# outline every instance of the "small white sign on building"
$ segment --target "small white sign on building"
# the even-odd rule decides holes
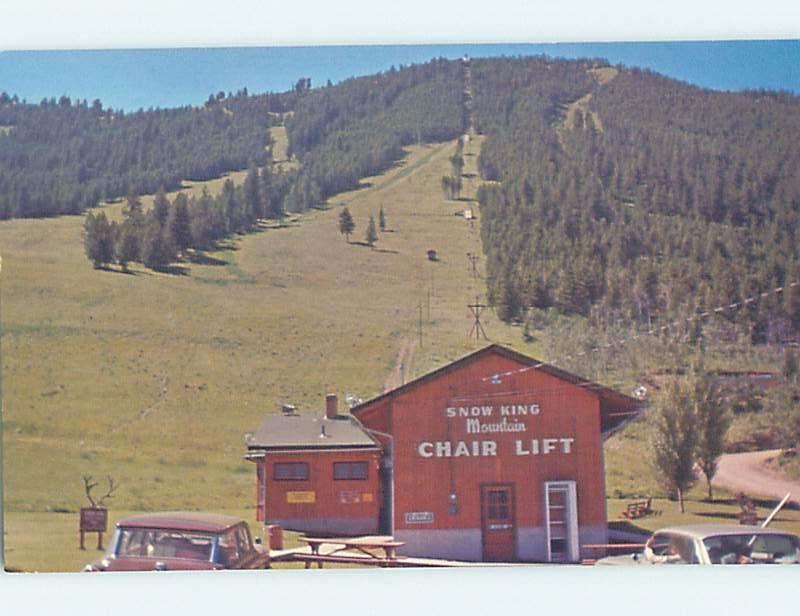
[[[405,523],[410,524],[425,524],[434,522],[434,512],[405,512],[404,517]]]

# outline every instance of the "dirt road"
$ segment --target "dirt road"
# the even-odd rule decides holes
[[[785,478],[766,466],[766,460],[780,454],[780,450],[762,451],[723,455],[720,460],[717,473],[712,482],[714,486],[724,487],[737,491],[743,491],[749,496],[762,496],[780,499],[788,492],[792,493],[791,501],[800,505],[800,482]]]

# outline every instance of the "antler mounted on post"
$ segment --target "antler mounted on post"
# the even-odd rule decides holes
[[[87,498],[91,504],[92,508],[97,508],[97,504],[91,495],[91,490],[98,485],[97,482],[93,481],[93,477],[90,475],[83,475],[82,478],[84,483],[85,491]]]
[[[106,499],[113,498],[113,493],[117,488],[118,486],[109,474],[107,477],[109,487],[107,492],[97,501],[97,506],[102,507]]]
[[[98,549],[103,549],[102,542],[103,534],[107,528],[107,509],[103,506],[106,500],[113,497],[113,492],[117,489],[118,485],[109,474],[107,477],[108,483],[108,491],[101,497],[97,500],[91,495],[91,491],[98,486],[98,482],[94,480],[91,475],[82,475],[86,496],[92,506],[88,508],[81,508],[80,513],[80,549],[85,549],[84,542],[84,536],[86,532],[98,532]]]

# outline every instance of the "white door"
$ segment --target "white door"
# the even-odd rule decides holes
[[[557,482],[545,482],[545,506],[546,522],[547,556],[548,562],[579,562],[578,523],[576,485],[574,481],[559,481]]]

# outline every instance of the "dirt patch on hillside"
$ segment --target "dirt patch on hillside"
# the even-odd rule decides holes
[[[588,72],[597,80],[600,85],[604,85],[618,75],[619,71],[616,67],[597,67],[589,69]]]
[[[416,347],[416,341],[411,339],[404,339],[399,350],[394,366],[384,383],[383,390],[385,392],[401,386],[407,381]]]

